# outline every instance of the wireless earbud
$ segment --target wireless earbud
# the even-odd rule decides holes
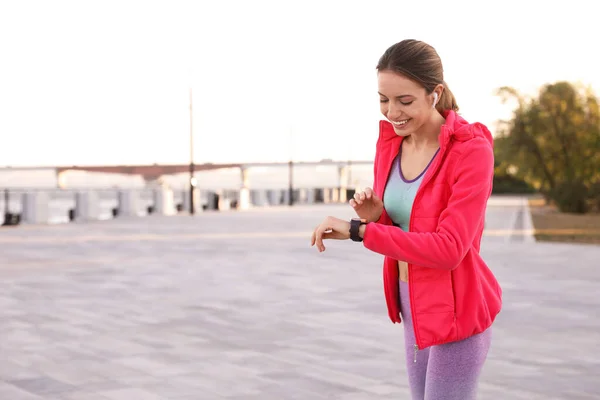
[[[436,108],[435,107],[438,101],[438,96],[437,92],[434,92],[433,94],[434,98],[434,102],[433,103],[432,108]]]

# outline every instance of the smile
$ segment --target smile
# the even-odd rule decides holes
[[[401,126],[406,124],[410,119],[405,119],[407,120],[395,121],[390,121],[393,125],[397,126]]]

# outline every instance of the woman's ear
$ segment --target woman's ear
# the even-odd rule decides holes
[[[441,98],[444,89],[443,85],[439,85],[432,91],[433,101],[432,108],[436,108],[436,106]]]

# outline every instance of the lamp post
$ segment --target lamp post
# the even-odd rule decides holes
[[[190,103],[190,136],[189,134],[190,148],[189,181],[189,192],[190,214],[194,215],[195,211],[194,202],[194,191],[196,184],[194,174],[194,156],[193,119],[192,96],[192,89],[191,86],[189,91]]]
[[[289,175],[288,179],[289,187],[288,205],[291,206],[294,204],[293,191],[294,193],[293,184],[293,129],[294,128],[290,127],[290,157],[288,165]]]
[[[350,189],[352,194],[352,189],[355,189],[352,183],[352,161],[351,156],[348,161],[347,167],[348,169],[347,184],[348,188],[346,189]]]
[[[289,197],[288,202],[289,206],[292,206],[294,202],[293,199],[293,163],[291,159],[289,162]]]
[[[9,212],[9,200],[10,202],[9,190],[7,187],[4,191],[4,220],[2,225],[4,226],[6,225],[10,225],[10,222],[11,216]]]

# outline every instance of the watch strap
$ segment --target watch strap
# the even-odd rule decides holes
[[[359,236],[359,230],[360,226],[366,224],[366,220],[357,218],[353,218],[350,222],[350,239],[353,241],[358,242],[362,242],[363,240],[364,239]]]

